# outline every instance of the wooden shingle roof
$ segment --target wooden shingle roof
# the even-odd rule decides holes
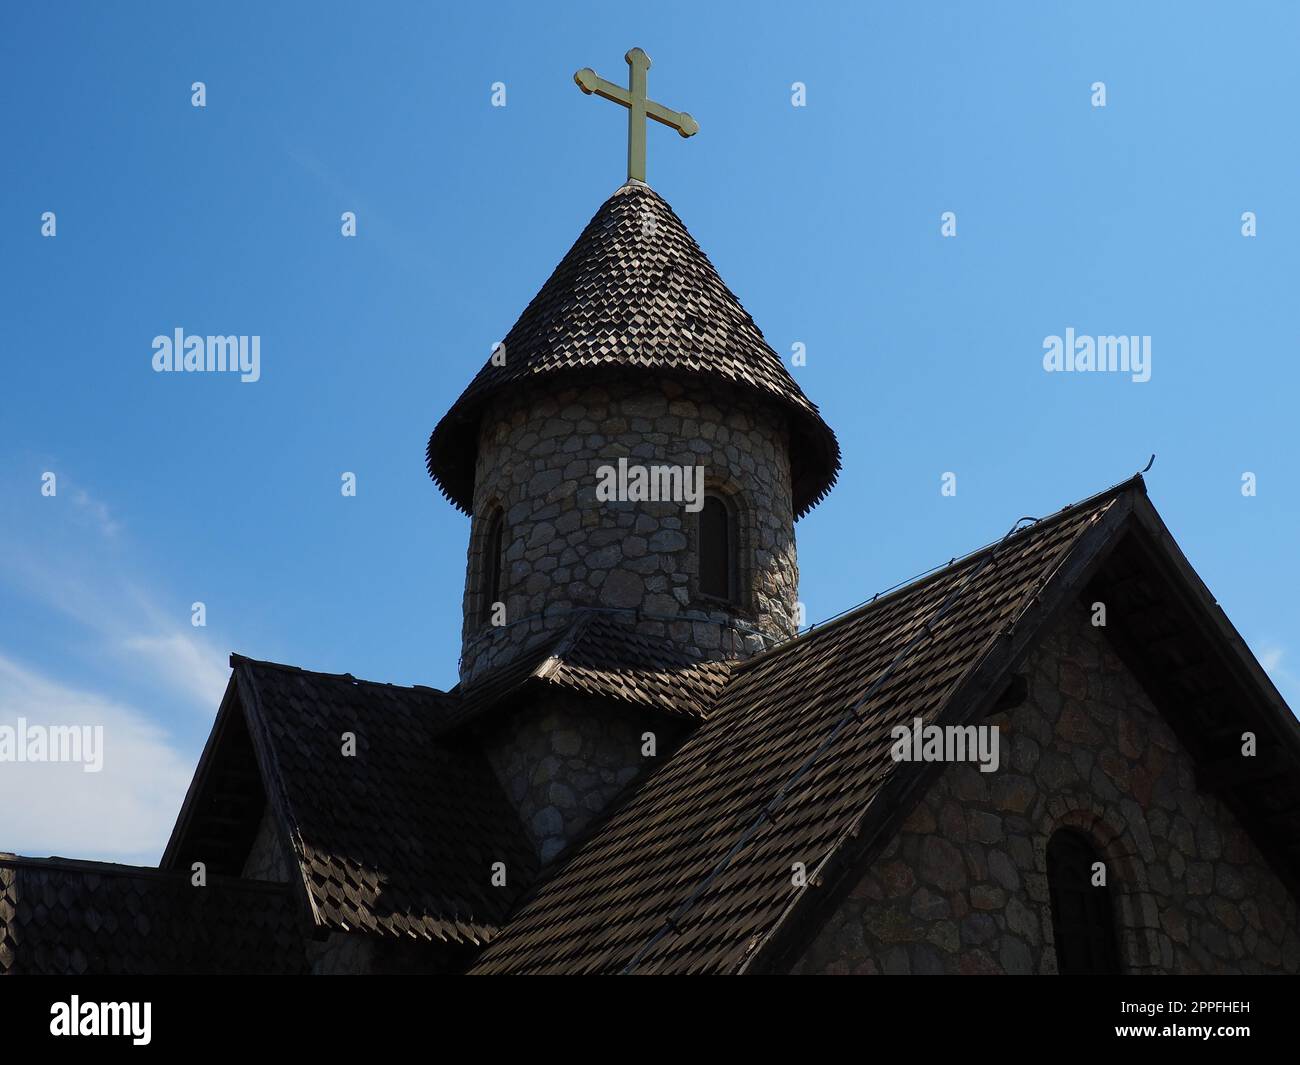
[[[457,958],[480,947],[472,973],[734,973],[780,970],[890,837],[942,766],[897,764],[889,756],[892,727],[915,719],[941,725],[977,722],[1015,688],[1013,670],[1061,610],[1100,599],[1111,605],[1107,634],[1171,723],[1196,764],[1201,785],[1222,797],[1288,884],[1300,885],[1300,725],[1174,543],[1137,477],[1032,525],[783,645],[741,663],[692,663],[661,641],[638,635],[615,614],[593,613],[475,686],[450,693],[369,683],[234,657],[235,677],[219,718],[241,712],[267,795],[301,871],[300,897],[315,927],[459,945]],[[527,690],[551,686],[669,713],[695,726],[668,759],[636,783],[551,866],[541,869],[470,727]],[[190,837],[204,838],[205,779],[223,780],[207,750],[167,853],[178,869],[194,855]],[[1234,746],[1245,729],[1259,735],[1260,759],[1243,762]],[[510,866],[510,889],[490,889],[487,871],[499,859]],[[228,774],[240,771],[238,733],[227,728]],[[339,758],[339,741],[346,730],[357,733],[358,758]],[[807,869],[807,884],[792,882],[795,862]]]
[[[36,859],[0,854],[0,974],[57,975],[96,975],[210,973],[286,974],[306,972],[304,921],[288,886],[213,876],[202,888],[191,885],[190,873],[57,858]]]
[[[522,828],[481,751],[434,739],[447,711],[449,696],[430,688],[386,685],[233,656],[232,684],[162,863],[181,867],[203,853],[192,837],[202,834],[202,819],[216,800],[203,789],[209,763],[221,762],[222,715],[242,713],[247,721],[267,799],[281,829],[281,839],[299,864],[301,896],[317,928],[467,945],[480,944],[498,928],[518,892],[536,871],[536,858]],[[510,874],[507,887],[491,886],[492,864],[505,861]],[[356,754],[342,754],[346,733],[355,735]]]
[[[782,969],[837,894],[846,892],[937,773],[936,767],[892,761],[890,729],[919,717],[927,724],[970,723],[990,712],[1013,684],[1013,669],[1058,611],[1098,595],[1127,609],[1112,612],[1148,684],[1213,787],[1220,793],[1290,884],[1300,884],[1300,725],[1183,557],[1134,478],[738,666],[701,726],[535,887],[471,968],[472,973],[730,973]],[[1245,728],[1260,735],[1264,771],[1231,754]],[[794,884],[795,862],[807,869],[807,885]]]
[[[557,375],[646,372],[709,378],[775,404],[789,416],[794,510],[801,517],[827,493],[838,475],[840,456],[835,436],[667,202],[645,184],[629,182],[603,204],[504,339],[504,365],[488,361],[430,435],[426,458],[429,472],[445,496],[466,514],[472,510],[473,482],[479,420],[486,402],[503,391]]]
[[[729,661],[701,661],[681,651],[672,641],[638,633],[632,623],[615,613],[599,610],[578,610],[573,623],[556,635],[523,652],[515,661],[486,675],[482,680],[449,693],[456,700],[445,717],[439,734],[449,733],[471,723],[477,723],[530,687],[553,688],[694,720],[703,720],[737,664]]]

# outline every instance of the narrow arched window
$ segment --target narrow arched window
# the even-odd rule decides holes
[[[484,539],[483,556],[481,560],[482,572],[482,591],[481,610],[482,620],[488,620],[491,616],[494,603],[501,601],[503,565],[504,533],[504,514],[498,509],[491,514]]]
[[[1102,861],[1087,837],[1072,829],[1060,829],[1051,837],[1047,849],[1047,865],[1058,972],[1062,974],[1112,974],[1120,972],[1110,887],[1107,882],[1098,883],[1096,868]]]
[[[736,601],[735,532],[730,508],[720,496],[706,495],[699,516],[699,589],[703,595],[731,602]]]

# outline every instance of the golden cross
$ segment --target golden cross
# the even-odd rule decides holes
[[[690,137],[699,131],[699,124],[687,113],[673,111],[647,98],[647,73],[652,61],[642,49],[634,48],[624,55],[630,69],[628,89],[601,78],[590,68],[584,68],[575,73],[574,80],[585,94],[595,94],[629,109],[628,159],[628,179],[644,182],[646,170],[646,148],[645,119],[649,118],[676,129],[683,138]]]

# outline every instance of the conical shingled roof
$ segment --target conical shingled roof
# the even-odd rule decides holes
[[[636,369],[677,376],[703,375],[769,399],[790,415],[794,510],[800,518],[832,487],[839,470],[839,449],[835,436],[667,202],[642,182],[623,185],[604,203],[505,338],[505,365],[497,366],[489,360],[431,434],[426,456],[429,472],[445,496],[460,510],[471,513],[478,424],[486,402],[504,390],[541,376]]]

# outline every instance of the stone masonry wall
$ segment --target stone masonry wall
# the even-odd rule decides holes
[[[1055,973],[1056,965],[1046,866],[1046,842],[1057,828],[1070,825],[1088,835],[1108,870],[1123,967],[1127,972],[1300,972],[1297,904],[1233,816],[1214,796],[1196,790],[1192,759],[1080,605],[1026,660],[1031,693],[1026,704],[988,720],[1002,725],[1000,770],[984,775],[973,765],[950,765],[794,968],[801,973]]]
[[[305,944],[309,971],[314,974],[336,974],[369,972],[372,947],[369,937],[355,934],[333,933],[325,940],[306,939]],[[285,883],[289,881],[289,864],[278,836],[272,813],[268,806],[263,812],[256,836],[241,874],[244,878]]]
[[[519,650],[571,622],[574,608],[622,609],[646,634],[667,637],[701,658],[743,657],[794,633],[798,581],[787,430],[783,415],[714,386],[642,379],[565,387],[556,382],[498,400],[485,414],[480,432],[464,611],[461,681],[469,682],[488,669],[508,662]],[[746,600],[736,611],[702,599],[697,589],[696,517],[679,502],[597,502],[598,467],[617,464],[620,457],[641,465],[704,466],[706,486],[736,503],[741,584]],[[505,516],[503,589],[507,626],[493,627],[483,617],[486,526],[498,506]]]
[[[661,717],[612,704],[554,698],[542,701],[504,723],[484,744],[490,763],[536,847],[541,862],[548,862],[635,778],[672,750],[681,730]],[[656,734],[656,759],[642,757],[642,735],[648,731]]]
[[[285,883],[289,881],[289,868],[287,858],[283,850],[270,809],[266,807],[263,812],[256,836],[241,874],[243,878]]]
[[[373,937],[358,933],[331,932],[324,940],[312,940],[307,943],[307,955],[309,971],[312,975],[351,975],[366,974],[373,971],[376,942]]]

